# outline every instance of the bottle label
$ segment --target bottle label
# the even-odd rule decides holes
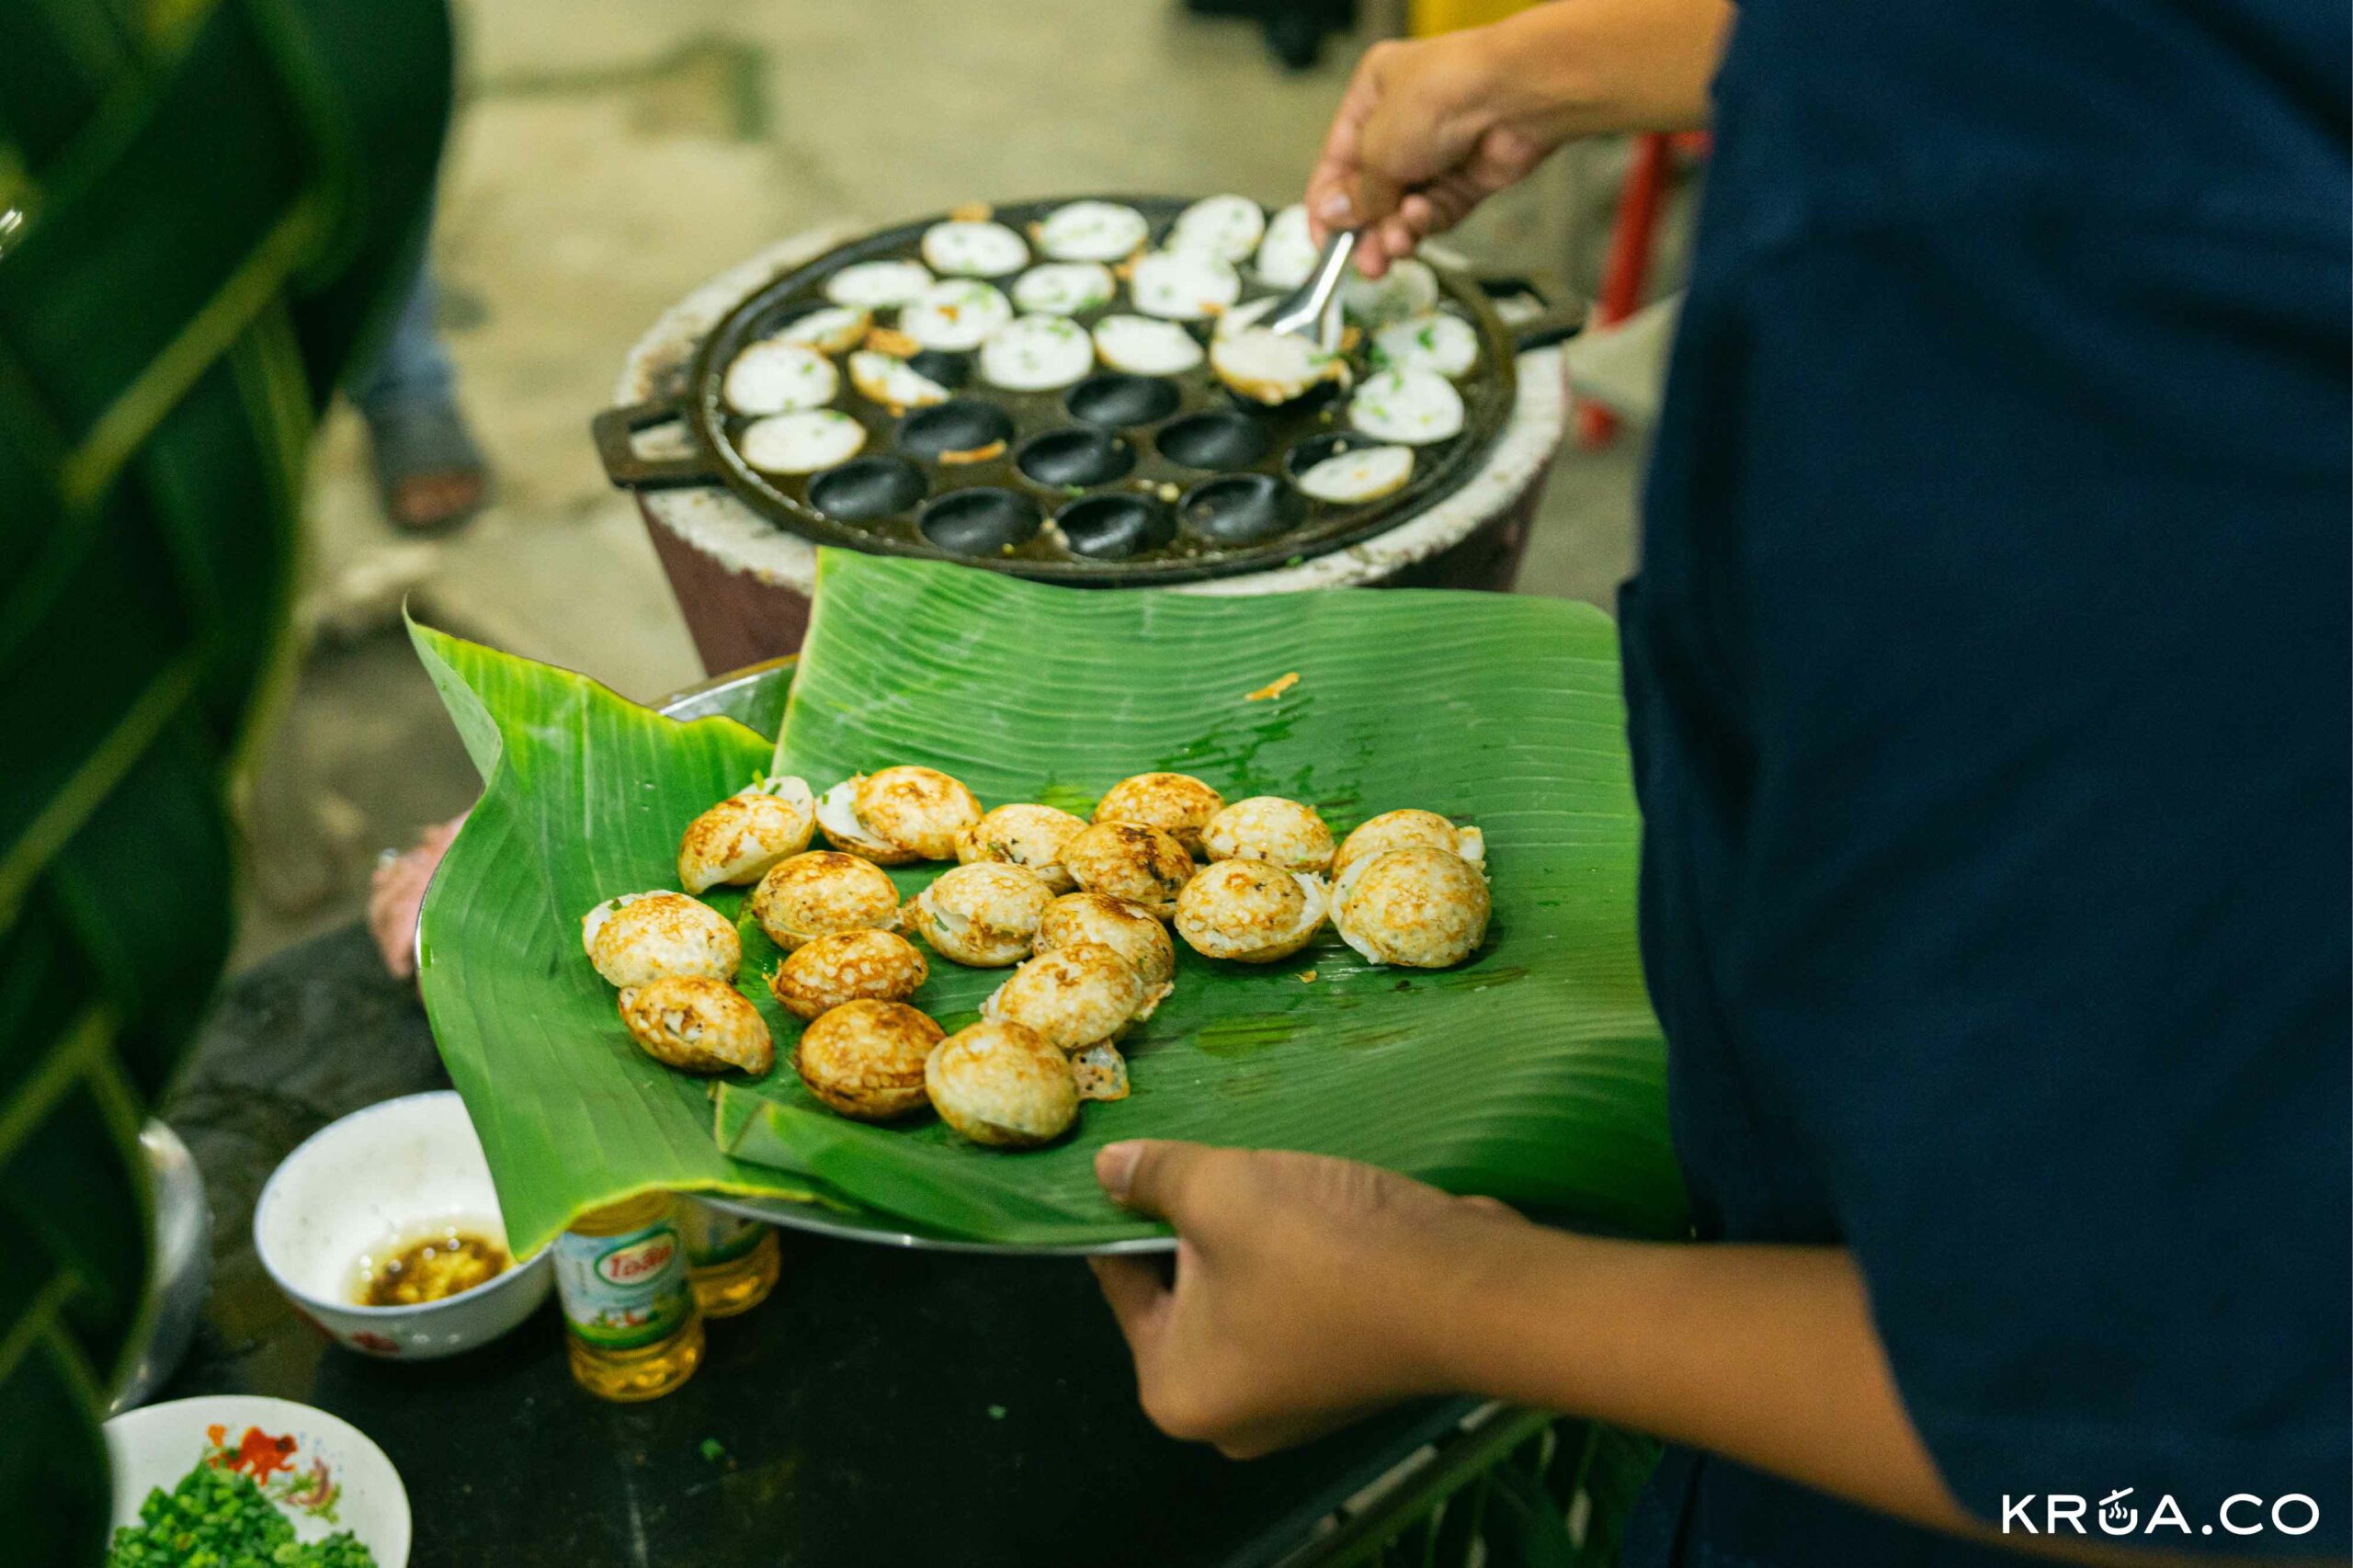
[[[693,1309],[680,1234],[670,1219],[642,1228],[605,1237],[561,1233],[555,1244],[554,1269],[563,1311],[571,1331],[589,1345],[607,1349],[630,1349],[657,1343],[678,1330]]]
[[[680,1199],[677,1218],[684,1240],[688,1268],[702,1269],[731,1263],[750,1254],[759,1244],[767,1229],[763,1222],[740,1217],[699,1201]]]

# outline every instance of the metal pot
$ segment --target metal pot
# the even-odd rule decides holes
[[[133,1340],[136,1347],[108,1408],[110,1416],[145,1403],[170,1376],[187,1352],[202,1314],[210,1285],[210,1215],[201,1175],[185,1144],[163,1121],[150,1119],[141,1130],[140,1143],[150,1187],[153,1268]]]

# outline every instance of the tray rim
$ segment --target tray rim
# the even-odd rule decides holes
[[[686,1194],[708,1205],[741,1217],[826,1237],[925,1252],[1006,1256],[1062,1257],[1163,1255],[1175,1253],[1179,1239],[1172,1233],[1131,1237],[1094,1243],[1008,1244],[969,1240],[928,1232],[899,1220],[878,1215],[871,1218],[779,1197],[750,1197],[706,1192]]]

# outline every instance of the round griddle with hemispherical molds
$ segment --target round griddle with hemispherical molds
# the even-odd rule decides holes
[[[822,407],[766,415],[743,412],[725,394],[727,372],[744,352],[818,311],[840,308],[827,286],[848,267],[926,262],[926,237],[944,217],[892,228],[839,246],[765,285],[736,304],[708,334],[674,397],[604,413],[595,424],[599,453],[614,483],[642,489],[723,483],[767,519],[820,544],[959,562],[1058,583],[1112,585],[1193,581],[1267,569],[1354,544],[1418,515],[1472,474],[1513,409],[1515,354],[1572,335],[1582,312],[1553,311],[1513,330],[1502,322],[1488,296],[1528,288],[1432,269],[1449,343],[1475,340],[1475,362],[1446,379],[1462,403],[1460,432],[1414,448],[1411,474],[1401,488],[1366,501],[1322,499],[1299,483],[1319,462],[1387,443],[1350,426],[1350,392],[1327,382],[1291,403],[1269,408],[1221,382],[1208,356],[1172,374],[1140,374],[1095,361],[1074,381],[1050,336],[1001,346],[1000,374],[1012,358],[1063,385],[1017,391],[990,379],[987,340],[959,349],[914,347],[895,337],[913,306],[873,305],[867,347],[892,350],[940,396],[926,406],[891,406],[866,394],[846,372]],[[1049,263],[1037,227],[1069,199],[997,206],[989,217],[1027,242],[1029,267]],[[864,436],[855,453],[800,474],[760,468],[752,458],[784,450],[832,455],[845,436],[834,415],[855,421]],[[1143,215],[1147,251],[1162,245],[1188,203],[1170,198],[1097,198]],[[646,459],[634,450],[634,432],[681,419],[692,440],[688,455]],[[1113,299],[1074,312],[1078,328],[1140,312],[1122,261]],[[1375,324],[1362,324],[1347,353],[1352,388],[1361,388],[1376,369]],[[1242,260],[1236,312],[1290,292]],[[966,232],[956,236],[993,266],[1002,237]],[[858,275],[892,294],[913,272],[896,266]],[[1217,328],[1213,317],[1182,325],[1206,351]],[[1022,269],[983,280],[1011,296]]]

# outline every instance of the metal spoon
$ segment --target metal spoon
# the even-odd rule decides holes
[[[1324,354],[1337,352],[1341,332],[1336,294],[1358,236],[1353,231],[1336,230],[1327,237],[1308,280],[1288,296],[1263,320],[1262,326],[1275,334],[1306,338]]]

